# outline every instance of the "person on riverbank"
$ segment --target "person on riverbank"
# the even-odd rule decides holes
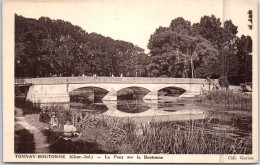
[[[68,120],[64,126],[64,134],[63,134],[66,138],[70,137],[74,137],[81,136],[81,133],[77,132],[77,130],[75,126],[71,124],[72,123]]]
[[[56,112],[52,112],[51,115],[50,123],[50,127],[57,127],[59,123],[58,124],[58,120]]]
[[[45,123],[49,123],[50,121],[50,117],[47,112],[47,109],[43,109],[41,112],[40,116],[39,117],[39,121]]]

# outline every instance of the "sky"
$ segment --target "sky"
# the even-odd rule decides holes
[[[14,7],[16,14],[29,18],[35,18],[37,19],[43,16],[53,19],[60,19],[71,22],[73,25],[77,25],[89,33],[94,32],[115,39],[127,41],[139,46],[148,52],[147,45],[151,36],[159,26],[168,27],[174,18],[181,17],[194,23],[199,22],[201,17],[205,15],[215,15],[216,17],[221,19],[221,21],[231,19],[236,26],[238,26],[238,36],[243,35],[241,34],[248,35],[254,34],[248,28],[248,10],[253,9],[255,4],[252,0],[86,0],[79,1],[75,0],[63,1],[47,1],[39,1],[21,2],[19,6]],[[16,6],[18,4],[16,0]]]

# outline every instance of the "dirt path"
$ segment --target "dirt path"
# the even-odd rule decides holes
[[[29,131],[34,135],[35,147],[35,153],[49,153],[49,145],[46,141],[46,138],[41,131],[42,130],[39,130],[35,127],[29,124],[22,115],[22,109],[18,108],[15,108],[16,114],[16,123],[19,124],[23,127]]]

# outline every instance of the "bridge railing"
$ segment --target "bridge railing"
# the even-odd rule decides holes
[[[57,84],[78,83],[119,83],[117,84],[124,83],[130,83],[144,84],[142,83],[149,84],[159,84],[157,83],[170,84],[174,83],[177,84],[198,84],[207,83],[207,79],[183,78],[170,78],[140,77],[96,77],[98,78],[90,77],[45,77],[43,78],[31,78],[19,79],[15,79],[15,83],[32,84]],[[212,80],[216,82],[218,81],[216,80]]]

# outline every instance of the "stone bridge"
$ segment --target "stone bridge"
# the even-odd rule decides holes
[[[98,78],[90,77],[48,77],[44,78],[35,78],[15,79],[15,86],[25,86],[30,85],[29,90],[27,95],[27,99],[35,103],[62,103],[69,102],[70,98],[69,93],[77,89],[89,87],[90,88],[100,88],[105,90],[109,93],[101,100],[108,101],[113,101],[117,100],[117,92],[122,89],[129,88],[133,90],[140,88],[145,88],[143,89],[149,90],[148,94],[143,97],[143,100],[158,100],[158,91],[165,88],[173,88],[180,89],[185,92],[178,97],[193,97],[202,94],[202,92],[210,90],[214,88],[214,85],[206,79],[184,78],[162,78],[140,77],[96,77]],[[211,80],[215,83],[218,84],[218,80]]]

